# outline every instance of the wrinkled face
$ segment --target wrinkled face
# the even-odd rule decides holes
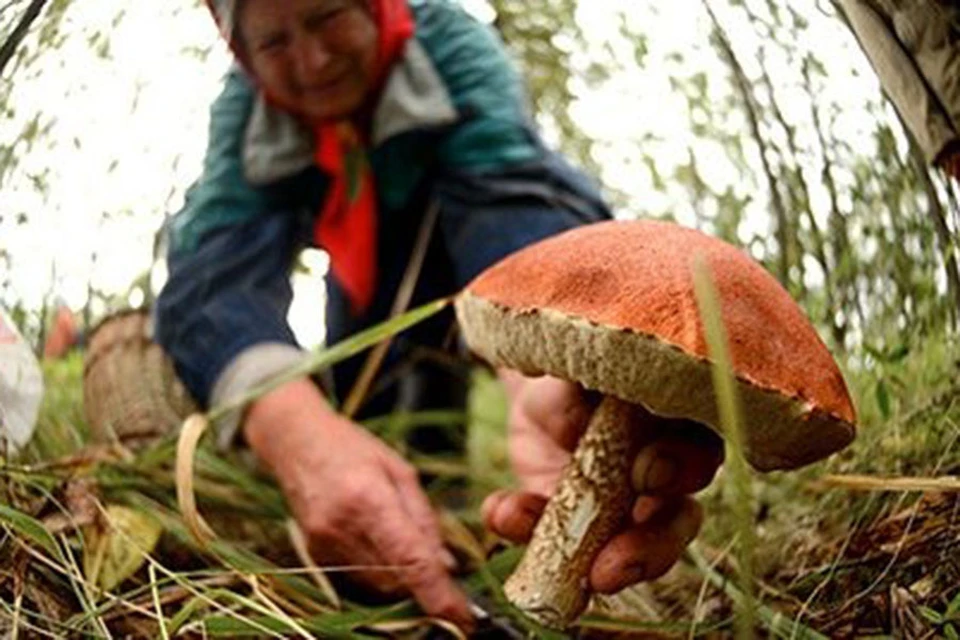
[[[348,117],[363,104],[373,86],[377,47],[377,30],[364,0],[244,0],[238,22],[241,44],[251,69],[263,89],[284,107],[312,119],[324,120]]]

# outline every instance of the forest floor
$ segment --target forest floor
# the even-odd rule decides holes
[[[199,509],[219,537],[203,545],[191,536],[178,511],[173,476],[175,443],[172,437],[140,451],[89,442],[82,409],[82,355],[75,354],[65,361],[45,365],[47,392],[36,438],[24,455],[0,468],[0,637],[138,637],[438,637],[449,632],[420,617],[409,602],[374,605],[351,601],[339,580],[305,569],[290,538],[284,502],[275,486],[241,459],[216,455],[206,441],[197,452],[195,488]],[[681,562],[664,578],[599,602],[568,635],[587,637],[732,637],[748,603],[758,637],[811,638],[821,637],[960,638],[960,492],[906,489],[887,479],[874,486],[835,485],[824,478],[829,475],[925,480],[960,475],[960,343],[946,338],[876,356],[868,370],[847,367],[847,379],[858,406],[861,427],[854,445],[829,460],[800,471],[751,476],[752,549],[736,551],[737,529],[723,471],[701,498],[707,513],[704,530]],[[368,426],[399,448],[413,419],[467,432],[463,456],[415,459],[418,466],[436,479],[430,490],[443,511],[447,538],[462,562],[465,588],[535,638],[551,635],[519,618],[504,605],[499,588],[518,554],[482,532],[477,509],[486,492],[510,483],[503,436],[505,410],[501,389],[487,374],[476,373],[467,412],[388,416]],[[745,584],[738,569],[746,557],[753,566],[753,579]]]

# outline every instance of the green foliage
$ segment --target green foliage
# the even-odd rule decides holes
[[[245,407],[254,400],[286,383],[326,369],[348,357],[358,354],[385,340],[392,337],[447,308],[451,301],[446,298],[428,303],[362,331],[328,348],[322,348],[310,354],[298,365],[273,377],[225,404],[209,408],[208,415],[211,421],[215,421],[231,411]]]
[[[584,36],[575,18],[578,0],[536,0],[532,2],[516,2],[509,0],[492,0],[491,4],[497,15],[495,25],[520,62],[530,94],[533,109],[541,125],[560,142],[566,151],[581,165],[599,173],[591,155],[592,142],[582,131],[569,112],[569,106],[575,98],[573,82],[576,77],[587,78],[588,84],[602,82],[610,73],[608,66],[600,63],[592,63],[583,68],[573,63],[575,56],[584,47]]]
[[[103,526],[91,525],[86,527],[83,534],[84,540],[83,571],[88,580],[106,591],[110,591],[137,573],[147,560],[148,555],[153,552],[163,530],[155,519],[147,514],[119,505],[111,505],[105,510]]]
[[[519,61],[529,85],[532,109],[551,142],[558,142],[568,156],[606,182],[607,193],[621,215],[664,217],[695,225],[751,250],[807,309],[833,350],[856,350],[862,342],[883,343],[896,331],[929,331],[957,322],[960,306],[960,276],[955,258],[958,238],[956,192],[926,168],[877,88],[857,79],[871,73],[856,43],[832,8],[770,0],[755,3],[709,0],[689,5],[682,33],[664,39],[663,7],[652,0],[588,3],[575,0],[522,2],[491,0],[498,28]],[[42,194],[51,189],[49,168],[33,162],[28,176],[19,173],[22,159],[51,141],[50,117],[18,111],[15,90],[44,69],[43,61],[66,42],[63,25],[71,0],[48,0],[0,85],[0,127],[6,133],[0,146],[0,186],[15,181]],[[594,137],[577,112],[593,94],[622,85],[627,77],[651,103],[680,106],[687,128],[663,130],[655,117],[636,139],[605,140]],[[109,57],[112,31],[122,27],[123,8],[100,30],[71,34],[97,55]],[[0,42],[28,7],[28,0],[8,0],[4,11],[15,19],[0,25]],[[20,216],[33,225],[38,212],[0,211],[3,226]],[[613,144],[627,148],[615,167],[606,159]],[[202,60],[211,50],[206,41],[185,49]],[[846,82],[856,83],[858,99],[836,90]],[[663,144],[686,151],[663,156]],[[632,125],[630,114],[617,114],[618,120]],[[6,282],[7,304],[17,303]],[[606,20],[607,30],[599,33],[596,22]],[[632,188],[628,172],[638,175]]]
[[[43,368],[45,391],[38,418],[37,432],[24,452],[25,458],[37,460],[48,460],[61,458],[77,451],[88,439],[88,431],[82,409],[82,393],[83,356],[76,351],[63,360],[43,361]]]
[[[936,630],[946,638],[950,640],[955,640],[960,637],[960,591],[957,595],[947,607],[945,611],[939,612],[929,607],[920,607],[919,612],[925,619],[933,625]]]
[[[471,481],[477,487],[479,496],[490,490],[511,484],[512,478],[509,467],[505,426],[507,422],[507,399],[502,386],[496,377],[489,371],[479,369],[474,372],[468,399],[468,441],[467,452]]]
[[[680,218],[732,242],[747,245],[807,309],[833,350],[856,350],[861,343],[884,344],[897,332],[923,333],[954,325],[960,305],[960,280],[955,259],[958,238],[956,193],[924,164],[878,89],[855,102],[837,86],[872,72],[841,18],[816,7],[774,0],[761,3],[703,0],[689,16],[688,29],[701,35],[698,43],[674,47],[656,46],[657,3],[643,1],[590,9],[592,21],[608,18],[615,29],[599,42],[587,37],[583,19],[589,7],[577,1],[525,3],[492,1],[498,16],[496,24],[519,59],[530,82],[534,108],[548,133],[555,134],[566,152],[604,178],[623,169],[596,164],[601,142],[590,138],[569,111],[587,93],[621,81],[625,73],[641,82],[647,68],[668,76],[671,93],[681,98],[688,115],[687,153],[670,166],[652,154],[646,139],[635,141],[636,166],[646,166],[653,190],[688,202],[690,215]],[[617,209],[630,208],[637,214],[678,218],[677,211],[634,210],[631,194],[610,190]],[[726,166],[735,178],[718,182],[716,168]],[[868,133],[853,135],[850,124],[865,127]],[[622,58],[623,48],[632,48],[634,61]],[[659,135],[654,121],[648,128],[653,139]],[[877,402],[889,393],[877,386]],[[826,55],[842,47],[847,55]],[[666,102],[667,95],[649,99]]]

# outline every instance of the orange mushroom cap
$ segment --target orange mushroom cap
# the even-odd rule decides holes
[[[530,246],[501,261],[477,277],[457,299],[457,312],[468,346],[492,364],[514,368],[530,375],[547,374],[578,382],[585,387],[641,404],[657,415],[695,420],[720,431],[706,340],[694,290],[692,268],[694,255],[704,256],[718,294],[744,418],[745,455],[760,470],[797,467],[818,460],[848,445],[855,435],[855,411],[840,370],[801,309],[773,277],[741,250],[700,232],[669,223],[648,221],[615,221],[580,227]]]

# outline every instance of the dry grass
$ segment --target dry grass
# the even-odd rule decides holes
[[[167,440],[139,453],[89,445],[80,412],[80,360],[76,357],[47,368],[48,392],[37,440],[20,460],[0,468],[0,633],[18,637],[381,637],[385,633],[412,638],[443,631],[420,617],[410,602],[374,606],[356,601],[335,572],[331,573],[336,599],[302,567],[289,536],[285,506],[277,488],[238,458],[223,458],[202,445],[197,455],[195,485],[199,508],[221,537],[202,548],[193,540],[177,510],[173,478],[174,443]],[[956,493],[861,492],[815,482],[826,473],[918,478],[960,475],[960,388],[955,383],[959,345],[941,337],[882,367],[851,366],[849,378],[864,424],[856,445],[831,460],[801,472],[750,477],[753,569],[754,616],[758,635],[785,637],[955,637],[960,628],[960,499]],[[699,543],[667,577],[622,599],[626,604],[584,617],[581,634],[602,637],[723,637],[734,634],[734,605],[745,591],[734,580],[740,567],[730,547],[739,526],[721,492],[723,476],[703,497],[709,518]],[[477,374],[468,414],[437,413],[419,417],[456,428],[466,419],[471,430],[464,458],[417,460],[442,480],[433,489],[438,501],[453,487],[468,499],[444,515],[470,591],[507,616],[498,587],[517,557],[481,533],[476,508],[485,492],[509,482],[503,443],[503,397],[489,376]],[[121,582],[104,590],[103,566],[91,577],[88,560],[107,536],[122,549],[136,549],[152,525],[112,527],[119,505],[146,516],[162,533],[133,573],[124,577],[120,560],[115,563]],[[401,442],[405,428],[419,416],[387,416],[371,425],[389,441]],[[888,416],[881,410],[875,390],[881,378],[889,385]]]

